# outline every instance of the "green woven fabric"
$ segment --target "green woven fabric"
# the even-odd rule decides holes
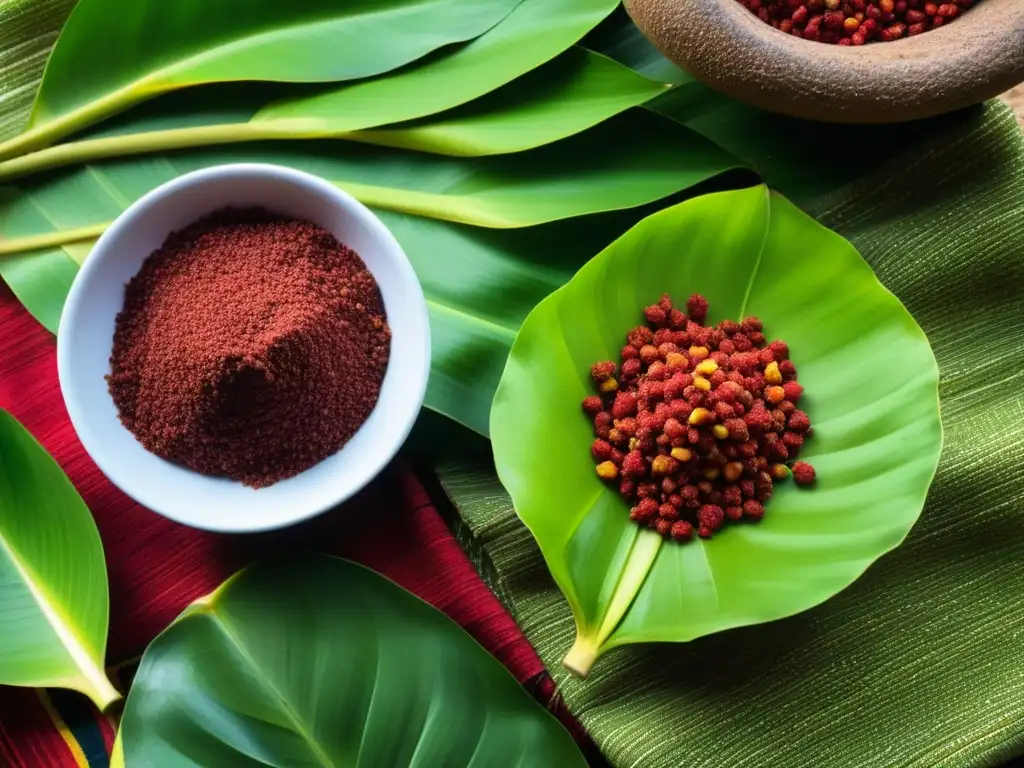
[[[556,672],[566,702],[614,766],[821,767],[997,765],[1024,751],[1024,259],[1024,141],[1008,109],[992,103],[967,117],[925,124],[915,149],[905,150],[847,185],[809,197],[795,176],[821,176],[831,153],[858,153],[866,170],[879,147],[830,142],[830,128],[819,126],[815,150],[803,149],[808,166],[765,175],[786,189],[812,214],[853,241],[887,285],[905,302],[929,336],[939,362],[946,446],[924,514],[904,546],[879,561],[853,586],[824,605],[788,620],[723,633],[688,644],[622,648],[603,657],[586,683]],[[459,509],[471,554],[551,670],[557,670],[574,637],[570,611],[549,577],[540,554],[490,470],[478,462],[442,466],[441,479]]]

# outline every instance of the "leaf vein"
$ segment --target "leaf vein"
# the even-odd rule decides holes
[[[428,306],[436,309],[441,312],[459,317],[469,323],[486,327],[494,330],[504,336],[514,339],[517,334],[517,330],[500,324],[457,308],[452,305],[429,299],[427,301]]]
[[[94,165],[90,164],[86,166],[89,173],[96,181],[99,187],[105,191],[115,203],[123,209],[127,209],[131,205],[131,201],[118,190],[111,180],[109,176]]]
[[[231,630],[226,618],[216,613],[214,605],[206,604],[205,609],[215,625],[243,659],[253,670],[256,677],[271,694],[277,698],[282,707],[284,713],[297,734],[303,738],[316,760],[325,768],[337,768],[322,746],[308,730],[299,718],[293,706],[284,695],[263,672],[252,656]]]
[[[760,248],[749,277],[736,321],[739,322],[744,318],[751,291],[756,280],[767,242],[771,216],[771,194],[766,185],[763,189],[766,200],[765,211],[765,224]]]

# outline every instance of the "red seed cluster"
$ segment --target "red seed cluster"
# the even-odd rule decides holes
[[[952,21],[981,0],[945,0],[939,3],[928,0],[737,0],[745,7],[758,16],[761,20],[786,33],[812,41],[848,46],[859,45],[876,41],[885,42],[920,34]]]
[[[171,235],[126,286],[124,308],[117,318],[108,385],[122,422],[150,452],[204,474],[224,476],[261,488],[303,471],[339,450],[368,418],[377,401],[390,354],[390,336],[379,288],[359,256],[323,229],[309,222],[282,218],[259,209],[223,209]]]
[[[797,407],[804,392],[784,341],[767,342],[759,319],[750,316],[739,323],[726,320],[713,327],[704,325],[709,303],[699,294],[688,299],[686,312],[673,306],[668,295],[643,311],[648,324],[629,331],[619,365],[610,361],[595,363],[590,373],[599,394],[584,399],[582,409],[593,420],[596,439],[590,448],[599,478],[616,485],[631,507],[630,517],[638,523],[682,542],[695,534],[709,538],[728,521],[761,520],[775,483],[792,475],[799,485],[814,483],[814,469],[808,464],[794,460],[812,431],[808,415]]]

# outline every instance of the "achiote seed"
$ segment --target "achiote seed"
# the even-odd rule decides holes
[[[620,390],[583,403],[583,410],[593,420],[596,439],[590,450],[601,477],[618,483],[619,493],[630,503],[630,519],[680,542],[696,534],[708,539],[726,522],[761,520],[776,483],[785,480],[791,472],[783,462],[795,459],[810,433],[810,418],[794,404],[804,394],[786,344],[777,340],[767,343],[760,320],[750,317],[709,327],[700,324],[709,307],[700,296],[691,297],[686,306],[696,308],[700,320],[673,307],[667,296],[644,312],[650,327],[642,326],[629,331],[622,357]],[[614,378],[615,365],[603,362],[592,377],[597,387]],[[801,482],[813,482],[813,469],[800,461],[793,467]]]
[[[782,32],[808,41],[848,46],[857,46],[872,42],[895,41],[907,35],[918,35],[952,21],[976,4],[976,0],[950,0],[946,2],[924,2],[916,0],[739,0],[738,2],[760,18]]]

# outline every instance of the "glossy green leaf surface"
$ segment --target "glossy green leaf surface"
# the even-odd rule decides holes
[[[781,618],[817,605],[849,585],[878,557],[900,544],[920,514],[941,451],[937,367],[926,337],[903,306],[879,282],[855,249],[780,197],[757,187],[696,198],[648,217],[586,265],[567,285],[542,302],[528,317],[514,345],[491,411],[491,433],[498,473],[574,612],[578,634],[567,665],[584,675],[600,652],[627,643],[688,640],[729,628]],[[598,481],[588,449],[593,433],[578,404],[591,392],[587,375],[592,362],[616,357],[625,333],[642,319],[642,308],[665,292],[680,300],[697,291],[710,299],[712,322],[755,315],[763,320],[768,337],[785,339],[797,366],[815,433],[801,454],[817,468],[819,480],[810,492],[783,484],[770,502],[763,523],[729,527],[713,539],[677,545],[633,524],[618,493]]]
[[[229,768],[246,765],[301,766],[521,766],[584,767],[586,763],[566,730],[521,687],[505,668],[448,617],[376,573],[348,561],[322,556],[254,566],[231,578],[212,595],[197,602],[148,647],[132,687],[121,723],[120,744],[126,766]]]
[[[332,90],[316,96],[281,100],[266,106],[256,114],[255,120],[261,122],[315,118],[322,130],[350,130],[418,118],[463,104],[484,95],[545,63],[577,42],[618,6],[618,0],[523,0],[506,18],[480,37],[451,51],[442,51],[422,61],[384,77]]]
[[[0,204],[0,229],[8,240],[0,243],[0,254],[32,246],[17,239],[44,235],[57,244],[84,238],[76,231],[86,228],[95,235],[140,195],[185,172],[228,162],[262,162],[286,165],[317,174],[371,205],[424,216],[494,228],[521,227],[570,217],[643,205],[705,180],[734,166],[732,157],[692,131],[645,110],[631,110],[581,134],[547,146],[514,155],[484,158],[454,159],[346,142],[268,143],[90,165],[62,175],[26,184]],[[644,136],[643,142],[630,140],[633,136]]]
[[[588,129],[630,108],[639,106],[665,92],[667,86],[646,78],[608,58],[579,48],[573,48],[551,62],[488,95],[459,108],[417,121],[355,132],[348,137],[357,141],[453,156],[480,156],[520,152],[549,144]]]
[[[75,162],[229,142],[274,138],[281,139],[345,136],[362,129],[426,117],[472,101],[529,72],[566,50],[614,9],[618,0],[524,0],[501,22],[471,42],[438,51],[413,64],[383,75],[310,94],[287,92],[269,97],[267,87],[204,88],[166,96],[104,123],[74,141],[40,150],[0,163],[0,178],[8,178]]]
[[[578,218],[517,230],[488,230],[418,217],[377,211],[409,256],[424,289],[430,313],[432,357],[431,373],[425,405],[481,434],[487,435],[491,402],[519,327],[536,304],[567,281],[576,269],[642,218],[647,208],[589,216],[584,227]]]
[[[128,156],[194,144],[238,143],[254,137],[279,140],[308,138],[324,134],[363,143],[383,145],[454,156],[478,156],[525,151],[580,133],[630,108],[639,106],[665,92],[668,87],[649,79],[612,60],[576,46],[532,72],[471,103],[429,117],[368,130],[310,129],[303,124],[269,122],[219,125],[216,121],[229,119],[236,109],[245,112],[244,103],[253,98],[250,92],[228,93],[219,88],[186,101],[180,94],[156,111],[144,110],[123,125],[110,127],[99,136],[59,145],[0,163],[0,181],[65,165],[110,156]],[[364,127],[357,114],[345,113],[351,127]],[[165,124],[183,121],[193,125],[164,130]],[[153,131],[121,133],[122,128],[158,128]],[[405,102],[399,101],[391,114],[402,114]],[[386,105],[378,105],[378,118],[388,113]],[[442,87],[431,92],[450,93]]]
[[[155,0],[80,0],[71,14],[51,54],[35,101],[30,130],[0,148],[0,155],[9,156],[50,143],[160,93],[209,82],[240,81],[331,82],[356,79],[384,73],[415,60],[443,46],[475,38],[496,24],[517,6],[521,0],[352,0],[340,4],[332,0],[308,0],[293,5],[272,0],[234,0],[212,4],[203,0],[176,0],[172,4]]]
[[[107,679],[103,670],[109,608],[106,569],[101,541],[92,516],[64,472],[15,418],[0,408],[0,685],[71,688],[87,695],[102,709],[120,698]]]

